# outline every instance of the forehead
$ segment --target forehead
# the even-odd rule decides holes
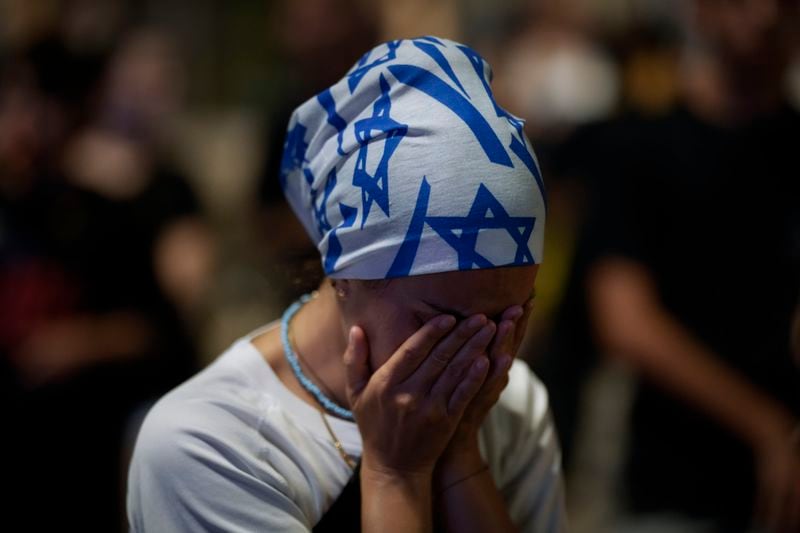
[[[531,296],[539,265],[519,267],[506,267],[441,273],[397,279],[391,284],[393,296],[405,299],[412,305],[420,304],[433,306],[451,312],[466,316],[477,313],[483,313],[491,316],[499,314],[511,305],[523,305]]]

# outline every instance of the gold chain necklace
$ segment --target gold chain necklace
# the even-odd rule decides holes
[[[357,462],[345,451],[343,446],[339,440],[336,436],[327,420],[324,412],[320,409],[320,413],[322,420],[332,439],[333,439],[334,445],[342,458],[351,470],[355,471],[357,464]]]
[[[356,460],[351,457],[345,450],[341,442],[333,431],[326,417],[322,406],[318,405],[318,409],[324,425],[332,439],[335,447],[344,461],[351,470],[355,471],[357,464]],[[295,353],[300,355],[293,337],[292,325],[290,322],[288,329],[289,336],[289,341]],[[306,365],[312,372],[319,381],[319,378],[313,371],[307,362]],[[312,297],[312,298],[316,298],[316,290]]]

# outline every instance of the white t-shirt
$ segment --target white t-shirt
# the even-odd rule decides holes
[[[161,398],[148,413],[139,432],[129,471],[127,502],[129,524],[132,532],[224,531],[229,532],[281,531],[308,532],[330,507],[350,478],[351,470],[342,459],[322,421],[320,412],[287,389],[250,340],[272,324],[239,339],[211,365]],[[525,532],[560,532],[566,529],[560,461],[560,451],[547,403],[547,391],[523,361],[516,361],[511,367],[509,383],[482,426],[480,434],[481,451],[506,502],[513,521]],[[333,417],[326,418],[349,455],[360,458],[362,447],[357,424]]]

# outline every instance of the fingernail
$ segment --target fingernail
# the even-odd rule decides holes
[[[482,371],[486,369],[488,364],[488,359],[485,357],[481,356],[476,360],[474,364],[475,368],[479,371]]]
[[[447,315],[442,317],[438,319],[437,325],[440,329],[445,330],[452,328],[455,323],[455,316]]]
[[[355,340],[356,333],[356,326],[352,326],[349,331],[348,340],[349,344],[354,344]]]
[[[485,315],[477,315],[470,318],[467,324],[469,328],[477,328],[485,324],[487,320]]]
[[[515,321],[521,317],[523,313],[523,310],[521,306],[516,306],[511,312],[509,318],[510,320]]]

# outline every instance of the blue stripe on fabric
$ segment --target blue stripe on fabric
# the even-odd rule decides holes
[[[525,142],[513,137],[510,146],[511,150],[520,158],[531,173],[533,175],[541,194],[544,204],[545,212],[547,212],[548,204],[547,194],[539,168],[532,155],[523,142]]]
[[[383,55],[366,65],[367,55],[363,56],[359,63],[363,62],[348,75],[348,84],[351,94],[353,93],[365,75],[371,70],[376,67],[384,64],[395,59],[397,53],[397,49],[403,40],[395,40],[385,43],[387,47],[387,52]]]
[[[343,220],[337,227],[330,232],[329,237],[328,246],[324,260],[324,269],[327,274],[332,274],[335,270],[335,266],[342,252],[342,246],[336,233],[339,229],[353,226],[357,216],[357,208],[341,203],[339,205],[341,215]]]
[[[317,99],[327,114],[327,122],[337,130],[337,140],[338,144],[337,151],[339,155],[344,156],[345,154],[342,148],[343,136],[344,131],[347,125],[346,121],[337,113],[335,101],[334,101],[330,88],[323,91],[317,95]]]
[[[415,40],[413,44],[433,59],[445,73],[459,88],[466,98],[470,98],[468,93],[459,80],[446,58],[438,48],[432,44]]]
[[[473,133],[487,156],[491,162],[514,168],[513,164],[501,142],[487,121],[473,105],[454,89],[437,76],[424,69],[410,65],[392,65],[387,68],[399,81],[423,92],[447,107],[463,120]]]
[[[545,212],[547,211],[548,203],[546,190],[540,170],[533,157],[524,140],[523,123],[498,105],[492,94],[489,82],[484,75],[483,60],[479,54],[468,46],[458,45],[457,48],[468,58],[474,69],[477,75],[481,80],[487,95],[493,104],[497,116],[504,118],[514,127],[517,132],[518,137],[512,136],[512,140],[509,147],[523,162],[533,176],[539,189],[544,202]]]
[[[381,95],[374,103],[372,116],[358,121],[354,124],[354,130],[359,146],[359,150],[354,170],[352,184],[362,189],[362,206],[361,227],[363,228],[369,216],[371,207],[373,202],[377,203],[386,216],[390,216],[389,187],[389,163],[391,158],[408,130],[408,125],[400,123],[391,117],[392,105],[390,95],[390,87],[382,73],[379,79]],[[368,151],[371,145],[375,149],[381,136],[383,140],[383,151],[373,176],[367,172]],[[373,131],[378,134],[373,136]]]
[[[315,189],[311,188],[310,192],[312,209],[316,219],[320,238],[331,228],[327,215],[328,200],[337,182],[336,169],[334,168],[329,172],[324,186],[322,202],[318,204],[317,200],[319,191]],[[313,174],[306,168],[306,178],[313,180]]]
[[[415,207],[405,238],[396,255],[394,260],[385,277],[387,278],[408,276],[410,272],[417,253],[424,226],[430,194],[430,186],[425,176],[423,176]]]
[[[283,150],[280,163],[280,179],[281,185],[285,190],[288,174],[296,169],[301,168],[306,161],[306,153],[308,148],[308,144],[305,140],[305,136],[307,129],[303,124],[298,121],[292,128],[288,130],[284,141]]]
[[[423,40],[428,41],[441,46],[446,46],[443,42],[436,38],[432,36],[422,36],[415,39],[413,40]]]

